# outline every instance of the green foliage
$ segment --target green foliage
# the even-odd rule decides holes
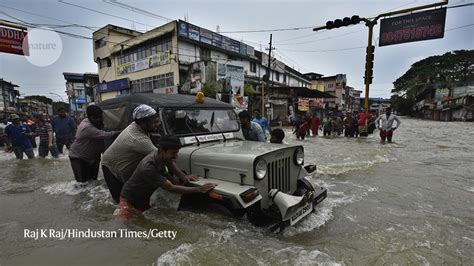
[[[434,84],[440,84],[441,86],[448,87],[454,82],[465,82],[474,81],[474,50],[459,50],[457,51],[449,52],[443,55],[432,56],[414,63],[408,71],[394,82],[394,88],[391,93],[406,93],[408,98],[416,96],[417,93]]]
[[[204,94],[207,97],[216,98],[216,96],[217,84],[214,82],[207,82],[205,83],[204,83],[201,90]]]
[[[247,95],[248,96],[252,94],[256,94],[257,93],[255,89],[248,83],[244,83],[244,95]]]
[[[449,52],[443,55],[432,56],[421,60],[413,64],[409,70],[395,81],[392,93],[397,93],[398,95],[391,96],[392,104],[398,111],[406,114],[410,114],[413,106],[416,102],[415,97],[426,89],[438,87],[451,88],[455,83],[462,82],[468,83],[474,81],[474,50],[456,50],[458,51]]]
[[[398,114],[403,115],[411,115],[412,111],[412,107],[414,106],[416,102],[414,98],[409,98],[405,96],[393,95],[392,96],[390,100],[391,100],[391,104],[394,109],[397,110]]]

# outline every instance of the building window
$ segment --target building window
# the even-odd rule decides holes
[[[276,81],[279,81],[280,77],[280,73],[279,72],[275,72],[276,74]]]
[[[97,49],[102,47],[106,45],[107,41],[106,37],[103,37],[95,41],[95,48]]]
[[[151,92],[155,89],[170,87],[174,86],[174,74],[175,73],[172,72],[164,74],[136,80],[131,81],[131,89],[132,93],[136,93]]]
[[[283,81],[286,85],[287,79],[286,81],[287,77],[286,74],[283,74]]]
[[[209,61],[211,58],[211,51],[208,49],[204,48],[200,48],[200,59],[203,61]]]
[[[110,67],[111,65],[111,60],[109,58],[105,58],[103,59],[99,59],[98,63],[99,67],[99,69],[106,68],[106,67]]]
[[[255,73],[256,73],[256,63],[254,62],[250,62],[250,72]]]
[[[118,56],[118,61],[119,65],[140,60],[142,60],[158,53],[165,52],[171,52],[171,39],[163,39],[165,40],[160,40],[126,50]]]

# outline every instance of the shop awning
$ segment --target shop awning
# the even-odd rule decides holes
[[[306,87],[270,87],[270,90],[293,90],[294,94],[294,97],[316,98],[336,98],[336,97],[328,93],[317,90],[310,89]]]

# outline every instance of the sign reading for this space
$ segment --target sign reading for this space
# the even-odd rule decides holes
[[[445,22],[446,14],[446,8],[443,8],[415,13],[403,16],[394,17],[381,20],[379,46],[384,46],[402,43],[426,40],[442,38],[444,37]]]

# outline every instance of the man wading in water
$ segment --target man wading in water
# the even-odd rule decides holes
[[[206,193],[218,186],[213,183],[207,183],[200,187],[187,187],[182,185],[179,180],[171,175],[169,169],[175,159],[176,161],[181,144],[179,138],[172,136],[162,136],[159,141],[159,150],[151,152],[141,161],[132,175],[124,185],[120,195],[120,202],[114,214],[118,215],[119,221],[124,222],[131,218],[135,215],[147,210],[150,208],[150,198],[154,191],[160,187],[170,192],[181,194],[202,193]]]
[[[380,130],[380,134],[381,142],[384,143],[387,138],[389,144],[392,142],[393,131],[397,129],[400,125],[401,123],[397,116],[392,114],[391,113],[391,108],[389,107],[387,108],[386,109],[386,113],[381,115],[375,120],[375,124],[378,129]],[[392,128],[394,121],[397,121],[397,126],[393,128]],[[380,125],[380,120],[382,123],[381,127]]]

